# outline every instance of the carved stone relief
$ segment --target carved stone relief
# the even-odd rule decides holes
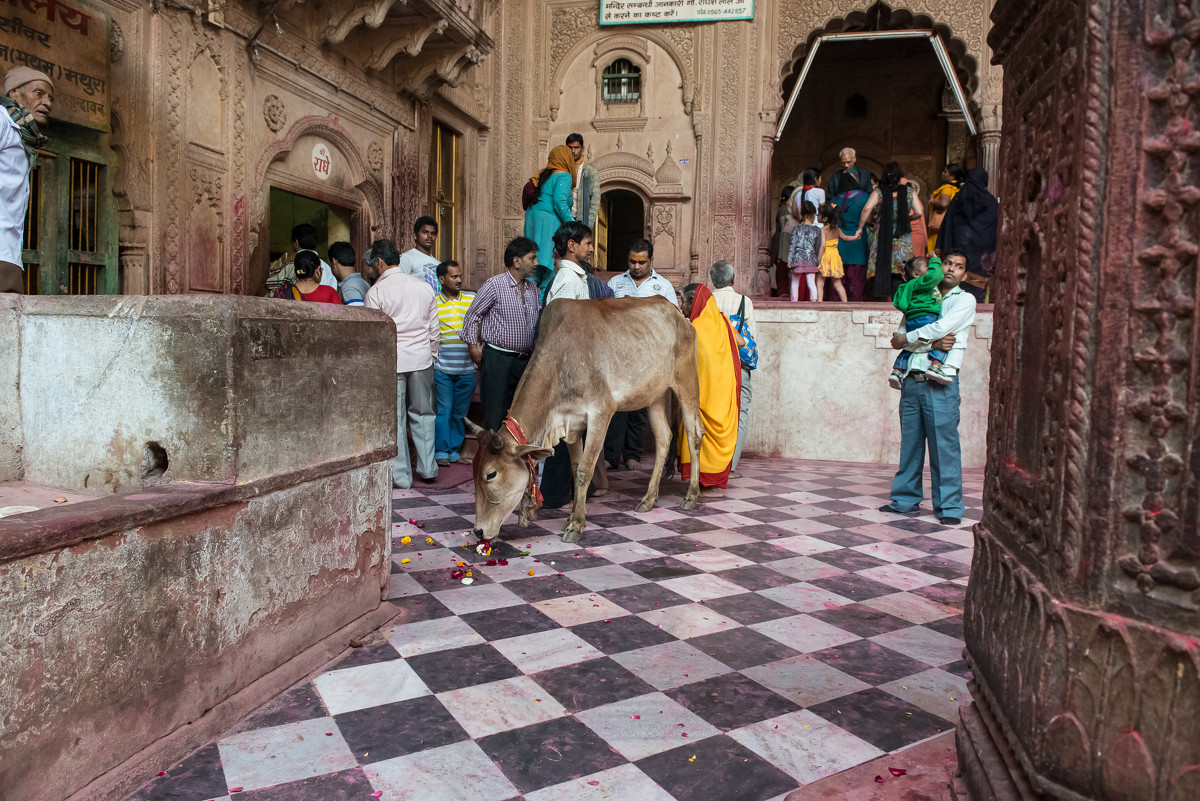
[[[374,173],[381,171],[384,165],[384,152],[382,147],[377,141],[373,141],[368,145],[367,156],[368,165]]]
[[[271,131],[277,133],[287,124],[287,110],[285,104],[277,95],[271,94],[264,99],[263,112],[263,116],[267,126]]]

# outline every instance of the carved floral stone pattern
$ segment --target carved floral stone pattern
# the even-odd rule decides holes
[[[599,16],[598,5],[591,7],[575,7],[555,8],[552,13],[551,34],[549,40],[549,75],[555,75],[565,56],[578,41],[596,30],[599,25]]]
[[[1200,248],[1200,138],[1190,123],[1197,109],[1197,3],[1169,0],[1054,0],[1038,4],[1001,0],[994,11],[993,48],[1004,67],[1004,139],[1001,149],[1001,238],[993,287],[996,304],[987,481],[964,617],[973,703],[964,708],[958,734],[961,778],[975,798],[1178,801],[1200,798],[1200,676],[1200,523],[1195,492],[1198,471],[1195,384],[1197,258]]]
[[[285,104],[277,95],[271,94],[264,99],[263,112],[264,119],[268,128],[273,132],[278,133],[287,123],[287,110]]]
[[[367,156],[368,165],[375,172],[381,171],[384,165],[384,153],[383,148],[377,141],[373,141],[368,145]]]

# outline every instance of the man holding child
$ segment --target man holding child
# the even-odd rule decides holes
[[[892,348],[911,351],[912,355],[901,374],[901,398],[899,408],[901,428],[900,463],[891,488],[891,501],[880,510],[905,515],[916,515],[923,497],[922,477],[927,444],[931,473],[931,495],[934,512],[944,525],[960,525],[964,511],[960,442],[958,432],[960,413],[960,375],[956,369],[945,383],[929,379],[931,349],[947,351],[946,366],[960,368],[968,339],[967,334],[975,319],[976,298],[959,287],[967,271],[967,255],[961,250],[951,250],[944,255],[943,277],[938,287],[941,298],[941,317],[937,321],[909,331],[902,328],[892,336]]]

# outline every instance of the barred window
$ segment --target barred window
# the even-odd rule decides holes
[[[641,71],[629,59],[617,59],[602,73],[602,100],[607,103],[614,104],[631,104],[639,101],[641,88]]]

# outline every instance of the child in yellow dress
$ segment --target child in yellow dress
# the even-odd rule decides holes
[[[837,208],[827,202],[819,207],[818,218],[825,231],[825,251],[820,263],[819,272],[821,279],[817,281],[817,301],[823,301],[825,278],[833,280],[833,288],[842,302],[846,302],[847,296],[842,280],[844,273],[843,263],[838,250],[838,239],[851,239],[841,231]]]

